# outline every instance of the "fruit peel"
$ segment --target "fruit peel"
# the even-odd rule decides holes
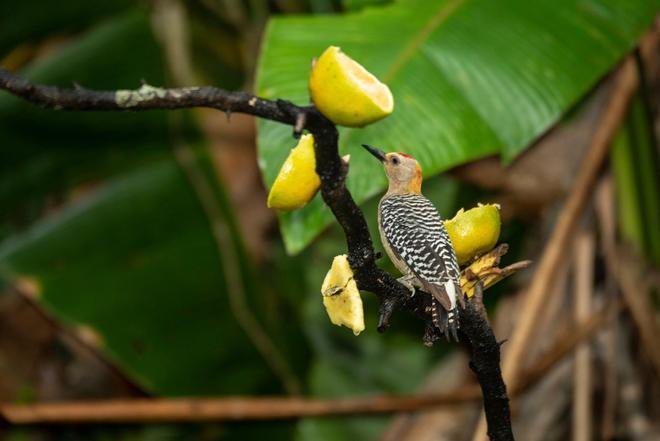
[[[324,306],[330,319],[333,324],[350,328],[356,336],[365,329],[363,307],[362,300],[346,255],[338,255],[333,260],[332,265],[323,282],[321,290]]]
[[[458,211],[454,218],[443,221],[457,256],[459,264],[462,265],[470,262],[476,257],[491,250],[496,244],[499,238],[501,225],[499,210],[499,205],[495,204],[479,204],[478,206],[466,211],[463,208]]]
[[[508,252],[508,244],[500,244],[499,246],[475,260],[467,267],[462,270],[460,282],[462,292],[471,298],[475,293],[477,283],[481,281],[483,290],[487,289],[507,277],[522,269],[527,268],[532,262],[528,260],[517,262],[504,268],[499,268],[499,264],[502,256]]]
[[[316,161],[314,147],[314,137],[310,134],[305,134],[300,139],[298,143],[291,151],[281,168],[270,190],[267,202],[268,208],[275,208],[284,211],[288,211],[305,206],[316,194],[320,186],[320,179],[316,172]]]
[[[393,96],[388,86],[381,82],[361,65],[342,52],[340,48],[335,46],[329,46],[316,61],[313,66],[308,85],[311,99],[320,112],[336,124],[351,127],[362,127],[379,120],[392,113],[394,106]]]

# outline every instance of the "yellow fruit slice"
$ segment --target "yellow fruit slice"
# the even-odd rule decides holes
[[[312,100],[321,113],[336,124],[352,127],[361,127],[381,119],[393,112],[394,104],[393,98],[388,86],[382,83],[362,66],[342,52],[339,47],[329,46],[313,66],[309,82],[309,89]]]
[[[499,237],[501,223],[499,211],[499,206],[494,204],[484,205],[480,205],[465,212],[462,208],[453,219],[444,222],[446,228],[448,232],[453,246],[456,252],[459,264],[464,264],[469,262],[475,257],[483,253],[491,250],[496,244]]]
[[[321,290],[326,311],[332,323],[339,326],[344,326],[350,328],[356,336],[365,329],[362,301],[346,255],[339,255],[334,258],[332,265],[323,282]]]
[[[315,170],[316,164],[314,148],[314,138],[310,133],[301,137],[297,145],[291,152],[282,166],[269,194],[267,202],[267,207],[287,211],[303,207],[314,197],[320,186],[320,179]]]

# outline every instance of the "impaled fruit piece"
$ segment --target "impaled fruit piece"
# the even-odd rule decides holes
[[[332,265],[323,282],[321,290],[326,311],[332,323],[339,326],[345,326],[351,329],[356,336],[365,329],[362,301],[346,255],[339,255],[334,258]]]
[[[314,148],[314,138],[310,133],[301,137],[296,147],[291,152],[282,166],[276,179],[271,188],[267,202],[267,207],[287,211],[303,207],[314,197],[320,186],[320,179],[315,170],[316,162]]]
[[[362,66],[341,51],[339,47],[329,46],[314,64],[309,81],[309,89],[312,100],[321,113],[336,124],[352,127],[361,127],[381,119],[393,112],[394,104],[393,97],[387,85],[382,83]]]
[[[499,206],[494,204],[485,205],[481,205],[466,211],[462,209],[457,213],[453,219],[443,221],[447,230],[460,265],[468,263],[477,256],[491,250],[496,244],[499,237],[501,222],[499,212]]]

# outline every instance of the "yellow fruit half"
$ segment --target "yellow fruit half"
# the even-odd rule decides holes
[[[351,329],[356,336],[365,329],[362,301],[346,255],[339,255],[334,258],[332,265],[323,282],[321,290],[326,311],[332,323],[339,326],[345,326]]]
[[[315,170],[316,164],[314,148],[314,139],[312,135],[306,134],[301,137],[297,145],[291,152],[282,166],[269,194],[267,202],[268,207],[286,211],[304,207],[314,196],[320,187],[320,179]]]
[[[321,113],[336,124],[352,127],[361,127],[381,119],[393,112],[394,104],[393,98],[388,86],[382,83],[362,66],[342,52],[339,47],[329,46],[313,66],[309,82],[309,89],[312,100]]]
[[[467,211],[461,209],[453,219],[444,222],[446,228],[448,232],[453,246],[456,252],[459,264],[462,265],[471,261],[475,257],[492,249],[496,244],[499,237],[501,223],[498,205],[481,205]]]

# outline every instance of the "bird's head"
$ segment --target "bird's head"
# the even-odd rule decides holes
[[[420,166],[416,159],[407,154],[399,152],[394,152],[386,153],[376,148],[363,144],[362,146],[370,152],[375,157],[381,161],[387,175],[389,182],[389,193],[421,193],[422,175],[422,171]]]

